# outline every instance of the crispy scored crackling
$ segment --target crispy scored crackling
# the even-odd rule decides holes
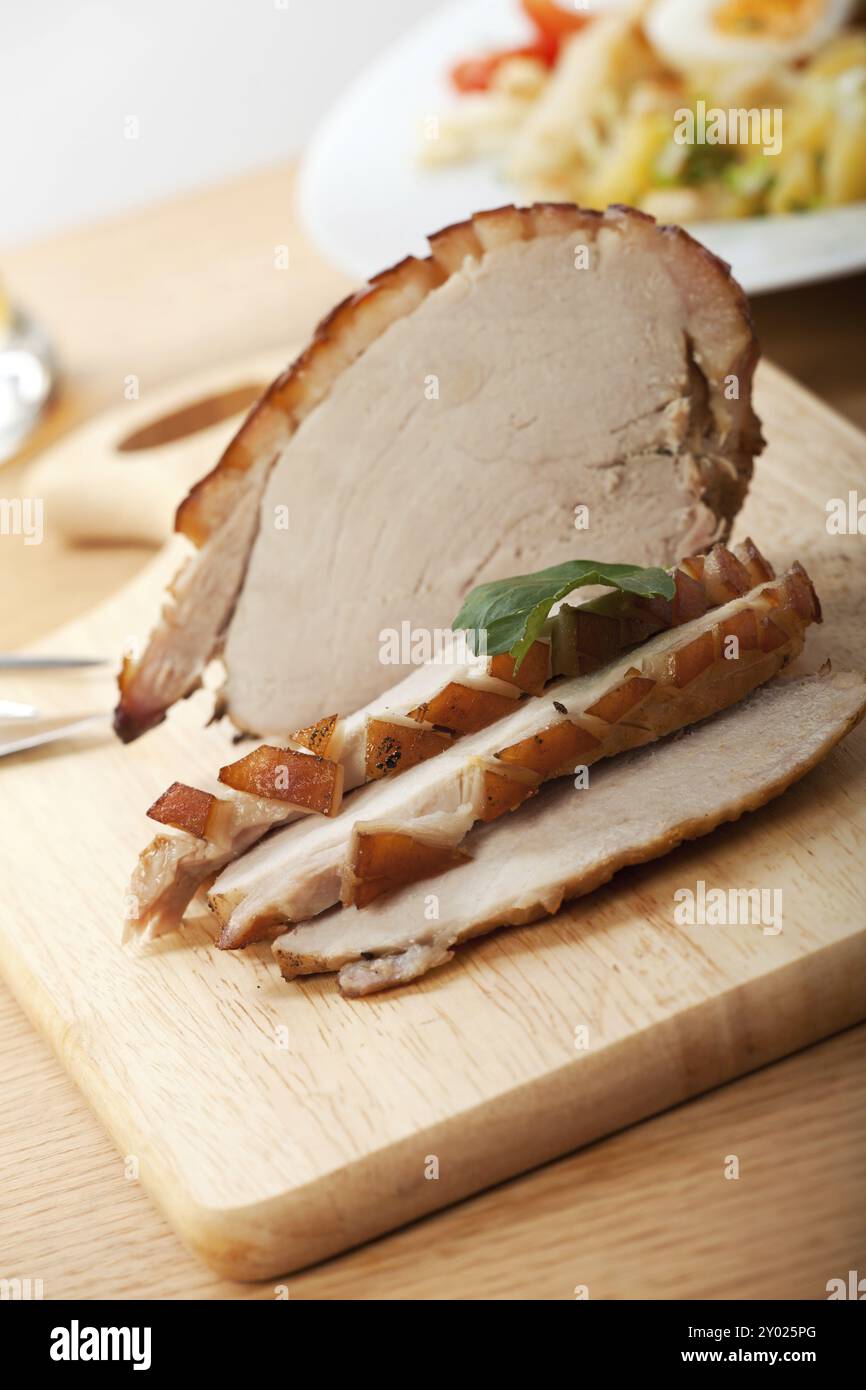
[[[283,829],[222,872],[209,893],[209,903],[222,921],[221,946],[232,948],[277,932],[280,922],[304,921],[336,903],[368,902],[411,877],[411,863],[404,837],[393,873],[383,869],[383,855],[371,856],[370,841],[382,836],[410,837],[422,845],[425,872],[435,850],[446,866],[472,823],[488,815],[488,778],[499,777],[521,782],[526,801],[539,783],[655,739],[735,703],[770,678],[801,651],[807,625],[820,619],[820,606],[806,572],[796,563],[787,573],[678,628],[670,629],[591,675],[566,678],[550,687],[542,699],[521,702],[513,714],[399,777],[360,789],[333,822],[296,824]],[[377,865],[374,877],[366,871],[370,861]]]
[[[677,589],[672,600],[636,598],[622,594],[607,595],[604,604],[588,603],[559,610],[552,641],[536,641],[518,672],[507,654],[475,661],[472,665],[428,663],[369,706],[345,718],[332,714],[293,734],[291,743],[341,765],[346,792],[367,781],[394,776],[447,748],[463,734],[476,732],[514,709],[517,697],[542,694],[551,672],[553,654],[560,670],[579,675],[596,669],[622,649],[636,645],[654,633],[682,623],[773,576],[772,568],[749,538],[731,551],[719,544],[709,554],[686,557],[672,571]],[[177,782],[148,810],[148,816],[172,827],[184,838],[160,836],[143,850],[128,893],[137,910],[126,918],[125,934],[160,935],[176,927],[199,888],[277,825],[285,824],[312,810],[334,814],[311,798],[300,774],[314,769],[298,762],[299,754],[266,747],[241,760],[242,778],[219,775],[238,792],[230,801]],[[265,766],[295,761],[294,787],[279,793],[281,802],[296,800],[298,806],[273,805],[267,784],[252,778],[251,767],[264,756]],[[517,806],[522,794],[519,784],[490,774],[486,783],[485,818]]]

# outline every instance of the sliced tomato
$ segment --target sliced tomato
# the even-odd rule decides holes
[[[535,59],[550,67],[555,63],[558,50],[558,41],[551,36],[541,33],[536,41],[523,46],[461,61],[454,66],[450,76],[453,85],[461,92],[485,91],[489,89],[494,75],[500,66],[511,59],[523,57]]]
[[[521,0],[522,9],[542,35],[560,42],[565,38],[583,27],[591,21],[592,15],[586,12],[578,11],[576,7],[561,4],[553,0]]]

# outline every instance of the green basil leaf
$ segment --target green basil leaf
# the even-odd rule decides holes
[[[484,649],[490,656],[508,652],[514,658],[516,671],[544,626],[552,606],[580,586],[599,585],[644,597],[674,598],[675,584],[671,575],[662,568],[607,564],[586,560],[574,560],[535,573],[486,583],[474,588],[467,597],[452,625],[454,629],[469,629],[471,649],[478,652],[482,645],[480,634],[484,634]]]

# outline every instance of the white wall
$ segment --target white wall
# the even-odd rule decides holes
[[[0,196],[0,246],[16,243],[284,159],[296,153],[343,86],[390,40],[436,6],[438,0],[2,0],[0,35],[0,140],[3,187]],[[138,139],[124,137],[127,117],[139,119]]]

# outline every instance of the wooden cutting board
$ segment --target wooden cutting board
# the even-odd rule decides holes
[[[866,727],[861,727],[823,765],[777,803],[658,862],[620,874],[613,884],[537,926],[500,932],[460,950],[454,962],[413,987],[367,1000],[342,1000],[331,976],[286,985],[264,945],[235,955],[214,950],[204,914],[145,955],[119,946],[124,889],[134,858],[153,830],[142,810],[175,777],[190,781],[227,758],[228,733],[203,727],[209,700],[200,694],[173,712],[167,724],[125,749],[106,734],[10,758],[1,763],[0,832],[4,865],[0,941],[3,968],[23,1006],[46,1035],[111,1132],[134,1181],[141,1181],[193,1249],[228,1278],[266,1278],[321,1259],[736,1076],[866,1017],[866,915],[864,911]],[[805,666],[865,667],[866,536],[828,536],[825,504],[854,490],[866,496],[866,438],[766,364],[759,373],[758,406],[769,442],[740,525],[779,563],[797,556],[814,573],[828,621],[809,636]],[[48,651],[113,653],[148,628],[179,551],[173,542],[132,586],[43,645]],[[781,887],[785,930],[766,937],[759,927],[686,928],[673,925],[674,891],[702,879],[713,887]],[[114,696],[109,675],[79,672],[2,678],[0,695],[60,710],[108,709]],[[580,1026],[588,1027],[588,1048],[574,1045]]]

